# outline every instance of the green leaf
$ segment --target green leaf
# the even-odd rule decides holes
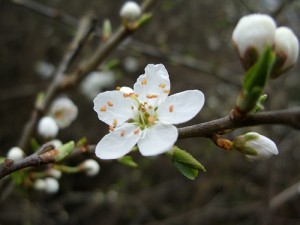
[[[181,149],[176,146],[174,146],[171,150],[167,152],[167,154],[175,163],[175,161],[180,163],[192,169],[200,170],[201,171],[206,171],[203,165],[189,153],[186,151]]]
[[[194,169],[182,163],[177,161],[173,161],[173,162],[175,166],[179,171],[179,172],[187,178],[191,180],[195,180],[195,178],[196,178],[198,174],[198,170],[196,169]]]
[[[248,70],[244,78],[243,85],[243,89],[237,101],[236,105],[239,110],[246,113],[254,109],[260,96],[261,96],[267,81],[269,78],[275,63],[276,57],[274,52],[273,52],[271,47],[266,47],[266,48],[259,58],[257,62]]]
[[[127,166],[128,166],[132,168],[137,168],[138,166],[138,164],[134,161],[133,160],[131,156],[125,156],[123,157],[119,159],[118,158],[118,162],[119,162],[124,165]]]
[[[76,142],[76,147],[80,147],[79,148],[83,146],[87,145],[87,138],[86,137],[82,137],[81,139]]]
[[[56,150],[58,150],[58,154],[55,157],[55,162],[57,162],[61,161],[65,158],[73,151],[75,146],[75,142],[73,141],[71,141],[63,145]]]
[[[40,145],[35,138],[32,138],[30,141],[31,148],[34,152],[38,150],[40,147]]]

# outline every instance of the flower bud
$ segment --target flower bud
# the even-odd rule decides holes
[[[98,162],[92,159],[87,159],[89,160],[85,160],[81,165],[81,169],[83,169],[89,177],[90,176],[94,176],[98,174],[100,170],[100,166],[99,166]]]
[[[56,179],[51,177],[47,177],[46,179],[45,177],[46,188],[45,186],[45,191],[50,194],[53,194],[58,192],[59,188],[59,183]]]
[[[298,58],[299,50],[299,44],[298,40],[296,36],[291,29],[290,29],[286,27],[280,27],[276,29],[275,34],[275,51],[277,59],[272,75],[272,78],[275,78],[293,66],[296,62]]]
[[[57,124],[53,118],[47,116],[40,119],[37,130],[39,135],[46,139],[50,139],[55,137],[58,134],[59,128]]]
[[[270,139],[255,132],[250,132],[243,135],[241,135],[235,138],[233,142],[233,148],[240,152],[244,154],[247,159],[251,161],[264,160],[269,158],[273,155],[277,155],[278,154],[278,150],[276,144],[271,140]]]
[[[276,24],[272,17],[262,14],[252,14],[243,17],[240,19],[232,34],[232,40],[235,47],[242,61],[243,65],[246,69],[250,68],[256,61],[261,53],[265,50],[266,46],[272,46],[274,42],[275,32],[276,28]]]
[[[42,191],[44,191],[46,188],[46,181],[43,179],[36,179],[34,182],[33,186],[35,190]]]
[[[50,168],[46,171],[47,175],[48,175],[54,178],[59,179],[61,178],[62,174],[63,173],[59,170],[51,168]]]
[[[136,2],[132,1],[127,1],[122,7],[120,11],[120,16],[125,20],[130,21],[134,21],[139,18],[142,12],[140,7]]]
[[[25,154],[23,150],[21,148],[17,147],[14,147],[10,149],[7,154],[7,158],[13,160],[19,160],[24,158]]]
[[[78,111],[77,107],[69,98],[63,97],[56,99],[52,104],[50,108],[50,114],[55,120],[59,127],[60,128],[64,128],[68,127],[76,118],[78,113]]]

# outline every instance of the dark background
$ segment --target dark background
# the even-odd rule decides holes
[[[300,224],[300,197],[296,194],[288,201],[272,212],[269,207],[270,202],[279,193],[299,181],[300,151],[299,132],[288,127],[276,126],[262,126],[250,128],[237,129],[229,138],[250,131],[257,131],[275,141],[280,151],[279,155],[263,162],[249,163],[239,154],[235,152],[230,153],[219,149],[208,140],[203,138],[179,140],[177,144],[190,152],[206,167],[207,173],[200,173],[195,181],[191,181],[179,174],[167,157],[143,158],[137,153],[132,155],[139,165],[139,169],[131,169],[113,161],[101,163],[101,173],[93,178],[80,174],[72,175],[64,174],[60,181],[60,191],[54,195],[48,195],[17,185],[9,196],[4,195],[5,187],[1,186],[2,199],[0,206],[0,225],[21,224],[27,225],[36,224],[189,224],[237,224],[250,225],[255,224],[292,225]],[[231,44],[231,34],[241,15],[257,12],[275,14],[277,24],[291,27],[298,37],[300,33],[300,1],[265,0],[261,1],[211,0],[161,0],[155,7],[152,20],[120,48],[110,54],[109,59],[117,59],[119,63],[113,70],[117,78],[115,85],[106,89],[113,89],[117,86],[132,86],[147,64],[152,63],[163,63],[169,72],[172,86],[172,94],[188,89],[199,89],[205,94],[206,100],[203,110],[189,124],[212,120],[227,115],[232,108],[240,88],[243,70]],[[43,16],[15,4],[8,0],[1,0],[0,5],[0,154],[5,155],[9,148],[16,145],[22,133],[23,126],[30,117],[36,94],[45,90],[51,80],[40,78],[35,69],[36,63],[42,60],[57,66],[61,60],[74,33],[74,27]],[[98,120],[91,101],[81,94],[77,87],[65,93],[77,104],[79,111],[78,119],[68,128],[60,131],[59,137],[62,141],[77,140],[85,136],[90,144],[96,144],[107,131],[107,127]],[[80,18],[91,9],[96,13],[100,21],[109,18],[115,30],[120,23],[118,13],[123,1],[96,0],[79,1],[53,0],[41,0],[37,2],[60,10],[76,18]],[[280,78],[270,81],[266,89],[268,96],[265,106],[267,110],[282,109],[299,105],[299,62],[298,65]],[[135,72],[126,71],[124,64],[129,56],[134,58],[139,64]],[[90,56],[98,42],[94,38],[82,53],[81,59]],[[87,157],[83,156],[66,162],[74,165]],[[283,2],[286,2],[281,9],[277,10]]]

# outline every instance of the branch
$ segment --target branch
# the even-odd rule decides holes
[[[10,160],[11,159],[7,159],[1,164],[0,165],[0,179],[1,179],[7,175],[12,173],[18,170],[29,167],[36,167],[45,164],[53,163],[54,161],[54,156],[56,155],[57,151],[56,149],[55,151],[53,146],[48,144],[49,145],[43,145],[38,151],[31,155],[26,157],[26,158],[16,161]]]
[[[281,125],[290,126],[296,129],[300,129],[300,107],[295,108],[268,112],[264,112],[253,114],[246,115],[240,118],[234,118],[230,115],[219,119],[207,122],[185,127],[179,129],[179,138],[202,137],[210,137],[214,134],[220,132],[230,129],[252,126],[271,124],[276,125]]]

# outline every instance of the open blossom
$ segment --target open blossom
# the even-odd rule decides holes
[[[55,99],[50,108],[50,116],[55,120],[59,127],[60,128],[65,128],[69,126],[76,118],[78,113],[78,109],[77,107],[69,98],[65,97],[60,97],[62,98]]]
[[[138,78],[133,90],[129,88],[122,89],[114,91],[107,91],[99,94],[94,100],[94,110],[97,112],[99,119],[109,125],[110,129],[110,133],[104,136],[100,142],[96,145],[96,155],[102,159],[114,159],[119,158],[130,152],[136,143],[142,155],[147,156],[157,155],[169,150],[177,140],[178,134],[177,128],[173,124],[178,124],[183,123],[193,118],[201,109],[204,103],[204,96],[202,92],[197,90],[189,90],[169,96],[170,88],[170,82],[168,72],[162,64],[155,65],[149,64],[145,69],[145,73]]]

